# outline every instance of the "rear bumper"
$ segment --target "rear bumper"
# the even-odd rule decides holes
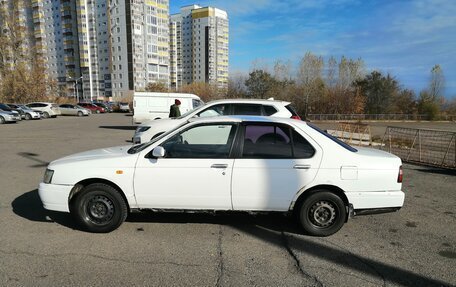
[[[350,204],[352,204],[355,211],[357,210],[384,209],[396,208],[397,209],[403,206],[405,197],[405,193],[400,190],[396,191],[391,191],[369,192],[347,192],[345,193]]]
[[[39,186],[39,195],[45,209],[57,211],[69,212],[69,206],[68,201],[69,195],[73,187],[72,185],[66,185],[46,184],[42,182]]]

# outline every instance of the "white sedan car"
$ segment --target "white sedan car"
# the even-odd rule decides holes
[[[191,118],[198,117],[208,117],[234,115],[270,116],[277,117],[301,119],[300,118],[289,102],[270,99],[266,100],[262,99],[225,99],[212,101],[204,105],[190,111],[177,118],[171,118],[151,120],[145,122],[138,126],[132,139],[134,144],[147,142],[163,133],[168,131],[186,122]]]
[[[108,232],[117,228],[126,218],[129,212],[137,210],[172,211],[205,211],[209,210],[238,211],[274,211],[295,213],[305,231],[309,234],[319,236],[328,236],[338,231],[352,215],[395,211],[401,208],[404,202],[404,194],[401,190],[402,175],[401,160],[392,154],[368,148],[353,148],[311,125],[299,120],[266,117],[231,116],[194,119],[147,143],[139,145],[107,148],[85,152],[61,158],[50,163],[39,186],[39,195],[46,209],[72,213],[84,229],[94,232]]]

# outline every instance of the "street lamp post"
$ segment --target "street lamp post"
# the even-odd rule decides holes
[[[79,103],[79,98],[78,83],[80,79],[82,83],[83,77],[83,76],[80,77],[76,79],[74,79],[70,76],[69,75],[69,79],[74,81],[75,83],[75,91],[76,95],[75,98],[77,98],[77,102]]]

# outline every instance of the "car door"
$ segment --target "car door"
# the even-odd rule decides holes
[[[151,151],[146,155],[140,155],[137,162],[134,180],[135,194],[139,208],[190,209],[227,210],[232,209],[231,198],[231,181],[232,169],[234,160],[230,156],[235,134],[238,126],[231,123],[216,123],[192,126],[157,144],[161,145],[165,150],[165,157],[159,158],[150,157]]]
[[[292,200],[298,191],[313,181],[319,168],[322,156],[321,148],[314,142],[301,133],[289,126],[281,124],[258,123],[242,124],[240,136],[240,151],[234,162],[232,186],[233,210],[257,210],[284,211],[288,210]]]

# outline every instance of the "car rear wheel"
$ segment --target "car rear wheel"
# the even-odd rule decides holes
[[[46,119],[50,117],[49,113],[48,112],[44,112],[43,115],[44,119],[45,117]]]
[[[80,111],[78,111],[77,115],[78,117],[82,117],[83,115],[84,114]]]
[[[118,228],[126,219],[128,211],[126,202],[118,191],[112,187],[108,185],[100,183],[95,183],[88,186],[78,193],[72,201],[70,211],[81,226],[87,231],[99,233],[104,233],[112,231]]]
[[[347,214],[344,202],[340,197],[333,193],[325,190],[319,190],[307,197],[302,203],[299,210],[299,221],[306,232],[311,235],[318,236],[328,236],[338,232],[344,224],[346,220]]]
[[[25,120],[31,120],[32,118],[32,116],[31,115],[27,113],[26,115],[25,113]]]
[[[4,124],[5,123],[5,119],[1,116],[0,117],[0,124]]]

